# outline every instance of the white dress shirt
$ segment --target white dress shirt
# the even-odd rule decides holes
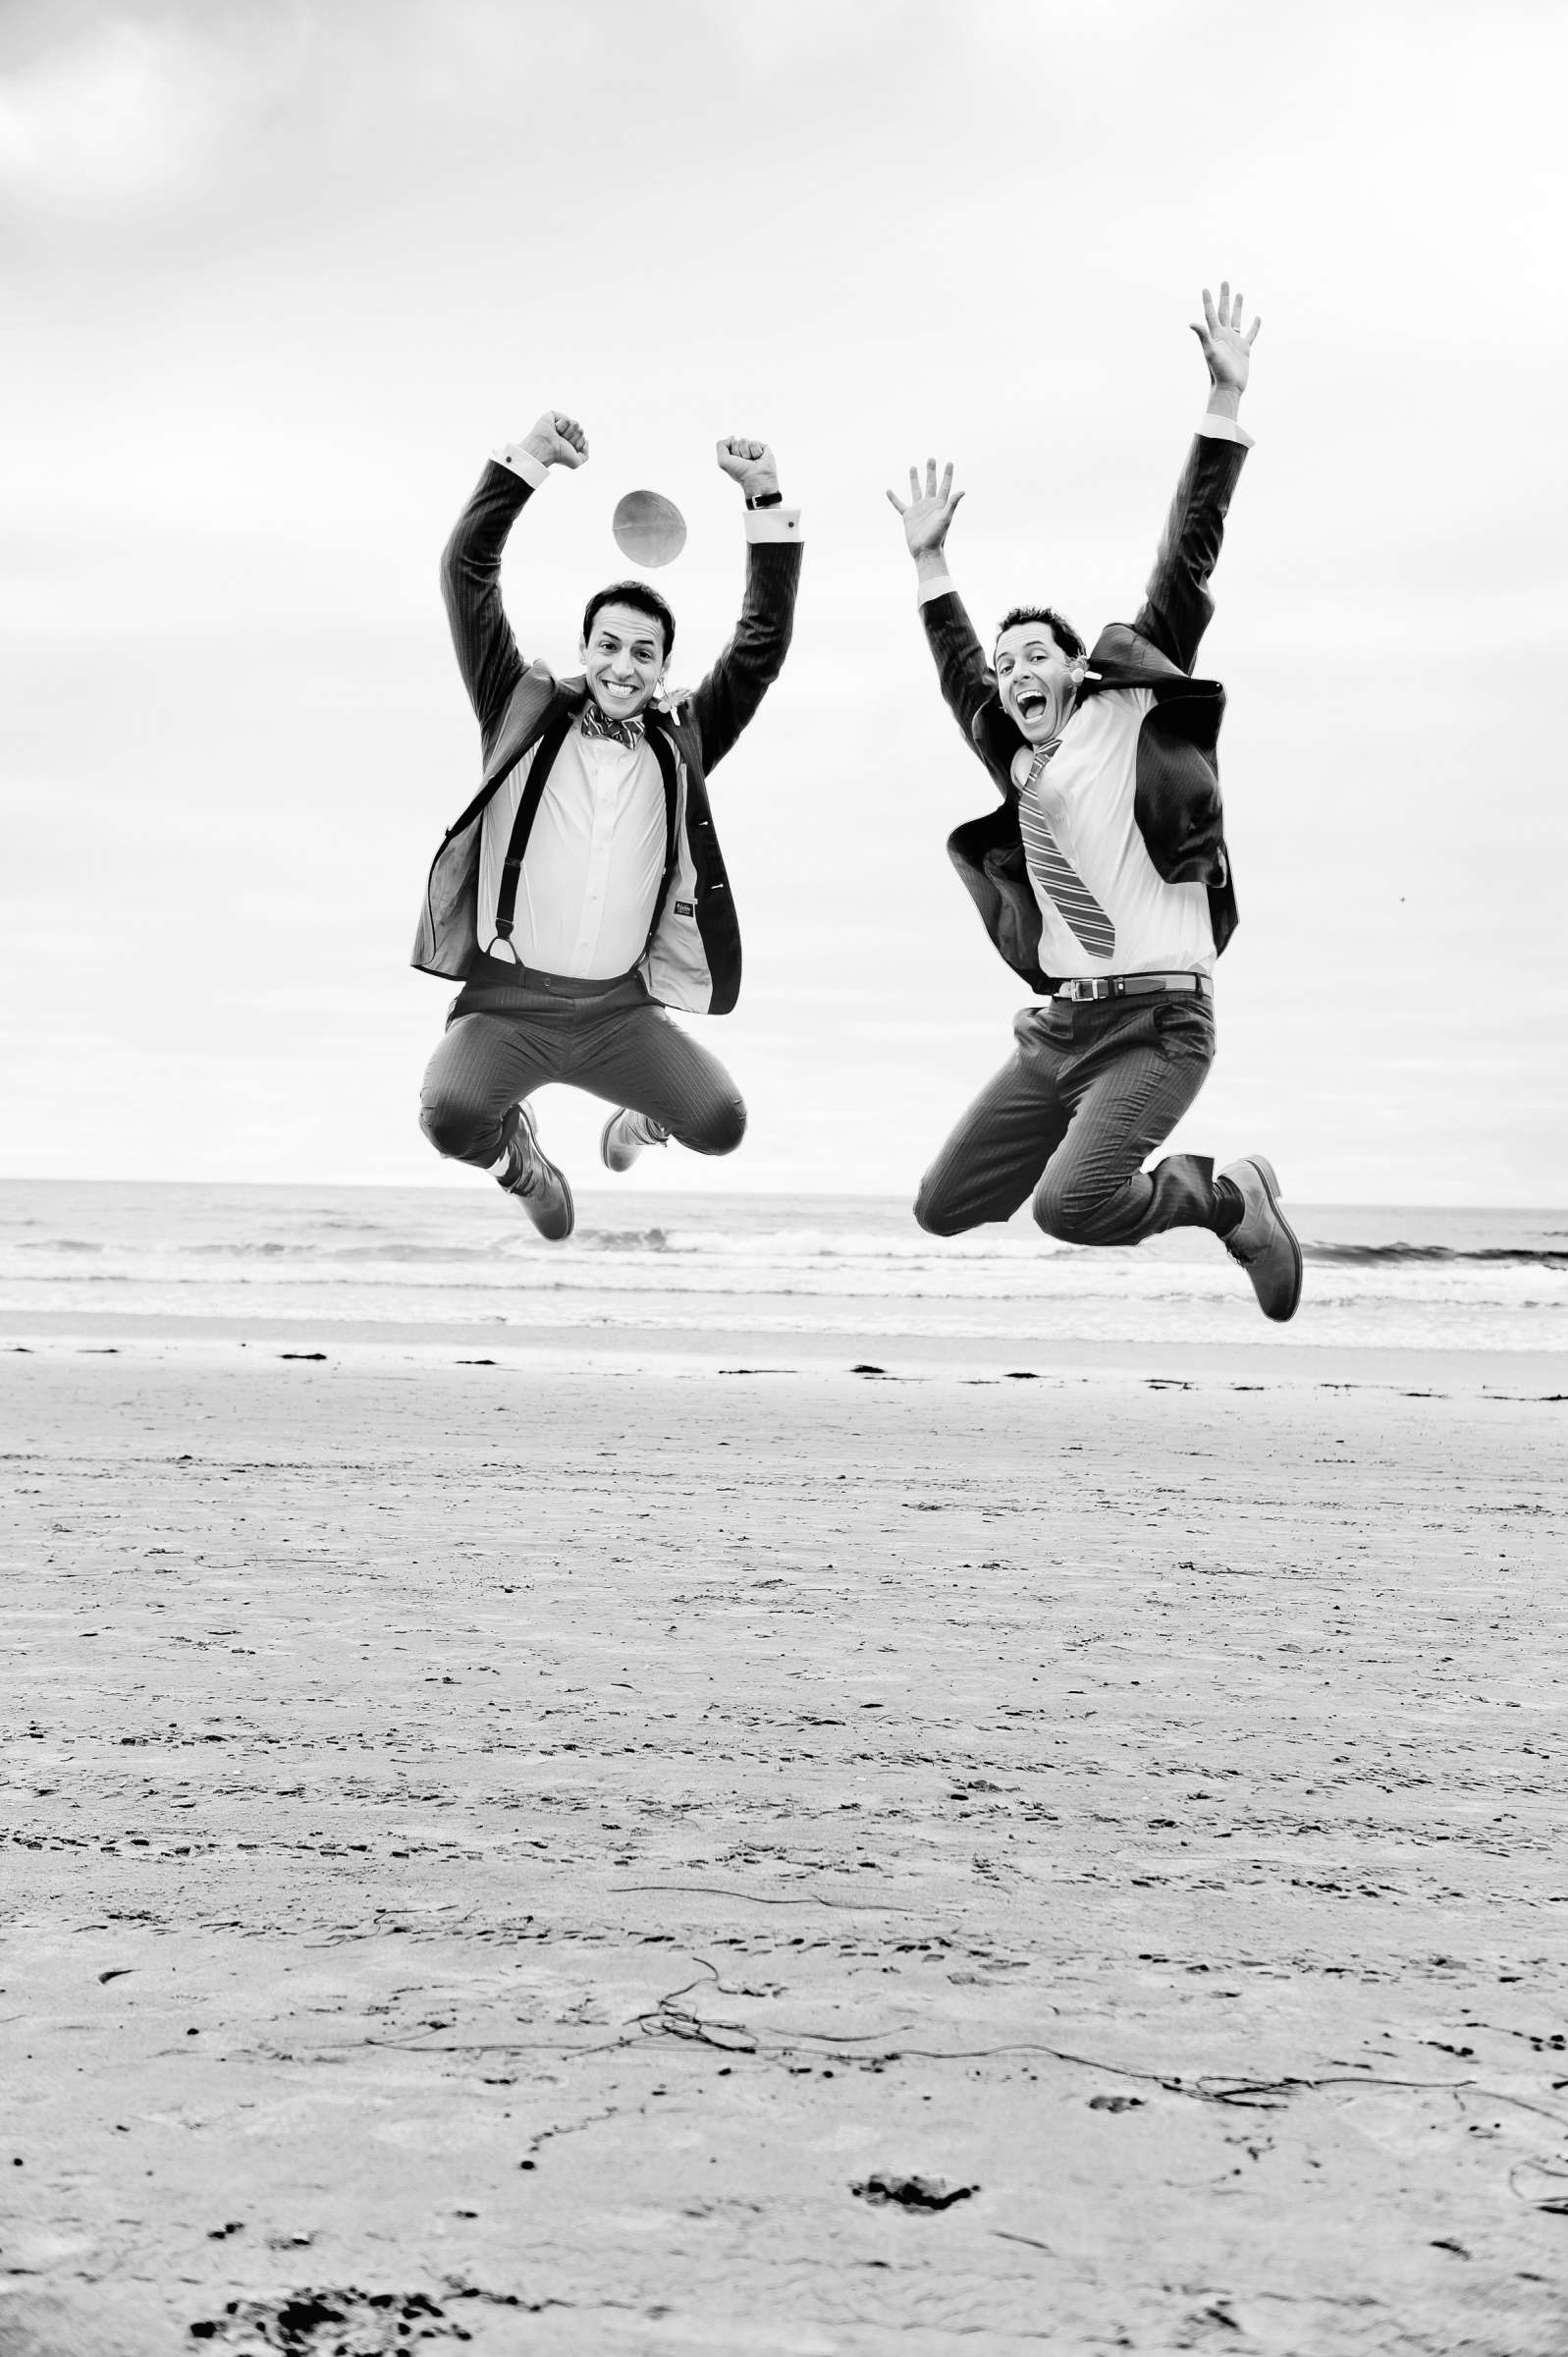
[[[1156,870],[1135,818],[1136,755],[1142,724],[1155,699],[1148,689],[1107,689],[1072,710],[1054,756],[1033,788],[1026,785],[1035,750],[1023,746],[1014,758],[1013,781],[1024,789],[1022,801],[1039,809],[1058,849],[1114,926],[1114,949],[1107,958],[1087,951],[1031,869],[1031,879],[1042,915],[1041,968],[1061,979],[1143,972],[1214,972],[1216,955],[1206,888],[1202,883],[1168,883]]]
[[[511,947],[522,964],[575,979],[608,980],[630,971],[646,948],[666,857],[667,818],[662,776],[643,736],[629,748],[615,740],[585,736],[573,724],[561,744],[538,805],[519,875]],[[478,933],[480,948],[505,960],[509,951],[495,933],[496,905],[513,823],[535,754],[531,747],[502,781],[484,812],[478,885]]]
[[[574,979],[609,980],[632,970],[647,947],[667,852],[667,815],[662,776],[644,738],[629,749],[614,740],[584,737],[575,724],[565,738],[540,800],[520,868],[511,950],[521,964]],[[509,950],[494,930],[497,902],[512,826],[535,753],[531,747],[505,778],[486,807],[482,825],[477,912],[479,948],[505,960]],[[792,541],[800,537],[800,511],[782,507],[746,513],[747,542]],[[551,468],[518,443],[496,448],[493,458],[538,491]]]

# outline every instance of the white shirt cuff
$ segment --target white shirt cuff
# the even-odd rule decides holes
[[[748,544],[768,544],[801,541],[800,510],[781,507],[750,510],[745,511],[745,537]]]
[[[945,572],[921,579],[918,586],[917,605],[922,606],[942,596],[955,593],[955,584],[950,576]]]
[[[549,471],[548,466],[518,444],[509,444],[494,451],[492,455],[495,461],[519,476],[535,490],[542,486]]]
[[[1255,438],[1235,420],[1219,414],[1206,412],[1200,421],[1197,431],[1201,437],[1230,441],[1249,449],[1253,447]]]

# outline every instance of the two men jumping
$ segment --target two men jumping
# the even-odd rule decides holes
[[[1269,1160],[1252,1153],[1216,1175],[1212,1159],[1184,1153],[1142,1168],[1195,1099],[1215,1055],[1214,968],[1237,922],[1216,760],[1224,690],[1193,674],[1226,513],[1251,439],[1237,422],[1255,337],[1225,283],[1197,327],[1212,385],[1141,607],[1130,624],[1109,624],[1090,648],[1055,607],[1021,604],[1004,617],[988,661],[946,569],[946,542],[961,494],[932,461],[897,508],[917,572],[919,608],[945,699],[1000,799],[951,835],[947,849],[999,953],[1036,996],[1014,1020],[1014,1052],[965,1114],[922,1180],[914,1216],[939,1235],[1009,1218],[1030,1194],[1042,1229],[1074,1244],[1126,1244],[1178,1225],[1211,1229],[1246,1270],[1266,1315],[1289,1320],[1299,1303],[1303,1261]],[[551,411],[488,466],[449,541],[442,576],[460,669],[479,722],[484,764],[479,792],[443,840],[431,871],[412,962],[462,984],[423,1084],[421,1124],[437,1150],[491,1173],[550,1239],[571,1233],[571,1190],[541,1148],[527,1099],[544,1080],[568,1081],[615,1104],[600,1149],[612,1172],[669,1138],[710,1155],[731,1152],[744,1132],[744,1107],[725,1069],[664,1012],[729,1013],[739,991],[740,945],[706,785],[755,712],[789,645],[801,555],[798,513],[783,508],[772,451],[752,439],[721,441],[717,458],[746,498],[747,580],[736,633],[694,693],[675,699],[664,688],[676,622],[663,597],[636,579],[612,583],[589,600],[580,634],[581,676],[563,681],[520,654],[500,603],[499,565],[509,531],[552,467],[579,467],[588,446],[575,420]]]

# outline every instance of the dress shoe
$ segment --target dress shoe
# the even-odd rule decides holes
[[[622,1174],[630,1169],[646,1145],[667,1145],[671,1132],[649,1117],[623,1108],[613,1116],[603,1130],[600,1143],[601,1160],[612,1173]]]
[[[510,1111],[504,1129],[506,1163],[496,1175],[499,1185],[516,1199],[542,1237],[552,1241],[563,1240],[571,1234],[574,1224],[574,1203],[566,1176],[546,1158],[538,1146],[536,1124],[527,1105],[519,1104]]]
[[[1265,1315],[1276,1322],[1289,1321],[1300,1303],[1303,1278],[1303,1258],[1299,1241],[1279,1207],[1277,1178],[1270,1162],[1261,1155],[1252,1155],[1227,1168],[1219,1175],[1240,1193],[1244,1210],[1239,1224],[1223,1238],[1226,1250],[1247,1272]]]

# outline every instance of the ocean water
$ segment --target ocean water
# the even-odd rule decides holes
[[[715,1195],[607,1187],[578,1195],[578,1232],[566,1245],[546,1245],[494,1186],[478,1178],[465,1186],[406,1188],[0,1181],[0,1322],[13,1330],[37,1317],[210,1319],[231,1327],[262,1319],[494,1328],[497,1342],[538,1332],[818,1335],[865,1345],[892,1337],[940,1341],[1228,1343],[1529,1350],[1568,1349],[1568,1211],[1290,1206],[1308,1262],[1303,1311],[1288,1329],[1261,1319],[1245,1278],[1211,1236],[1185,1231],[1132,1249],[1083,1250],[1043,1239],[1027,1217],[949,1241],[921,1234],[902,1200],[871,1197]]]

